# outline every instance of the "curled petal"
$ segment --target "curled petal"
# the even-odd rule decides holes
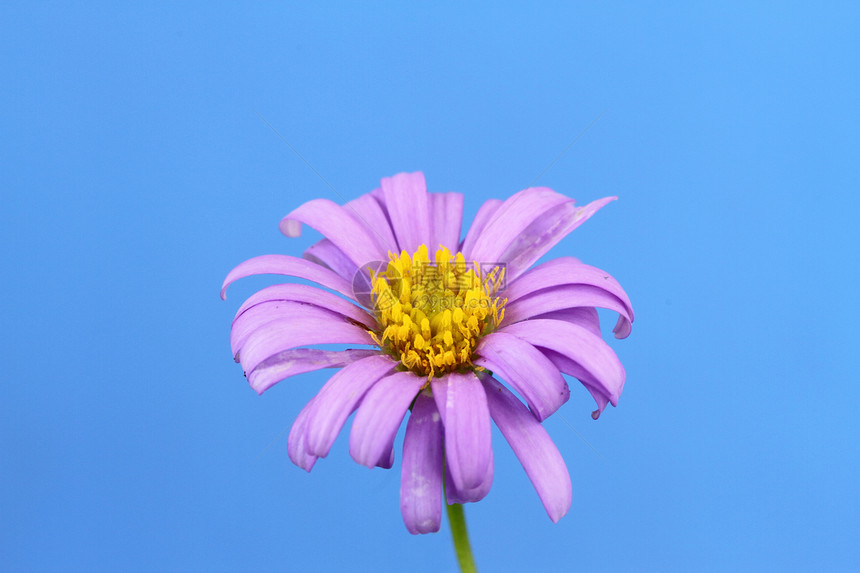
[[[359,267],[371,261],[382,260],[388,255],[378,246],[375,235],[368,231],[364,224],[356,220],[351,211],[327,199],[314,199],[303,204],[283,218],[280,224],[280,228],[283,234],[289,237],[298,237],[301,233],[301,223],[307,224],[318,231],[326,237]]]
[[[443,459],[443,426],[433,398],[426,390],[417,396],[408,421],[403,446],[403,456],[401,468],[400,505],[404,522],[409,532],[413,534],[437,532],[440,528],[441,516],[442,477]]]
[[[333,336],[343,336],[342,325],[355,327],[347,330],[352,338],[350,342],[358,344],[373,344],[357,331],[368,331],[369,327],[364,324],[368,317],[363,317],[360,322],[353,319],[358,317],[357,313],[348,309],[343,309],[355,317],[349,316],[313,304],[291,300],[271,300],[256,304],[246,310],[233,321],[230,336],[231,347],[235,360],[239,360],[243,349],[252,338],[258,338],[271,329],[281,329],[276,324],[287,322],[294,318],[306,318],[310,320],[317,320],[317,332],[307,332],[308,340],[322,338],[328,340]],[[282,348],[281,350],[307,345],[322,343],[302,342],[302,333],[298,333],[298,342],[295,346]],[[257,365],[243,361],[248,373]],[[288,326],[289,330],[295,330]]]
[[[233,327],[231,337],[237,357],[246,372],[251,372],[263,361],[283,351],[303,346],[309,346],[317,344],[351,344],[374,345],[373,340],[366,329],[343,319],[340,315],[313,306],[290,302],[278,303],[282,307],[279,311],[279,315],[273,318],[269,318],[248,312],[239,317]]]
[[[617,312],[629,322],[630,318],[624,305],[618,298],[603,289],[589,285],[575,284],[568,284],[541,290],[507,303],[505,307],[505,314],[502,326],[529,319],[533,317],[551,312],[570,308],[585,307],[594,307],[605,308]]]
[[[292,425],[288,440],[288,454],[291,460],[295,464],[309,473],[319,457],[308,452],[306,446],[306,436],[308,416],[313,404],[313,398],[302,410]]]
[[[392,437],[391,441],[392,442],[388,444],[386,449],[380,457],[375,464],[376,467],[380,467],[384,469],[390,469],[393,467],[395,458],[394,445],[394,437]]]
[[[447,504],[477,502],[484,498],[491,489],[494,475],[494,453],[490,447],[487,468],[479,484],[471,488],[458,488],[451,474],[450,463],[445,464],[445,488]],[[437,405],[441,403],[447,403],[447,384],[441,383],[432,388],[433,397]],[[440,408],[439,412],[444,426],[446,425],[445,414],[447,410]]]
[[[341,368],[363,358],[379,354],[379,350],[367,349],[351,349],[343,351],[330,351],[318,349],[298,348],[278,353],[266,359],[246,376],[252,389],[261,394],[276,383],[292,376],[325,368]]]
[[[611,404],[616,405],[622,391],[626,375],[623,367],[614,352],[602,338],[575,324],[556,320],[532,319],[507,326],[500,331],[520,337],[535,346],[553,350],[569,358],[583,367],[606,395],[610,397]]]
[[[559,320],[576,324],[585,328],[597,336],[601,336],[601,333],[597,309],[593,307],[574,307],[550,312],[532,317],[535,319],[542,319]]]
[[[572,501],[572,488],[568,471],[560,453],[542,425],[532,416],[521,402],[501,384],[490,376],[484,375],[481,380],[485,387],[489,409],[492,418],[518,458],[537,492],[551,520],[555,523],[568,512]]]
[[[389,217],[400,248],[410,253],[415,252],[421,244],[427,245],[430,241],[430,208],[424,175],[420,172],[413,173],[401,173],[392,177],[381,179],[381,187]]]
[[[494,458],[492,449],[491,449],[486,472],[479,485],[473,488],[467,489],[458,489],[450,473],[450,468],[446,465],[445,472],[445,487],[446,501],[449,505],[459,503],[459,504],[477,502],[483,499],[489,492],[493,483],[494,473]]]
[[[282,302],[294,302],[310,304],[319,307],[324,310],[332,311],[369,328],[375,326],[376,320],[365,311],[350,301],[329,292],[308,285],[294,284],[279,284],[264,288],[254,294],[245,301],[237,312],[233,322],[247,311],[263,303]]]
[[[363,224],[370,234],[375,235],[378,245],[382,252],[399,252],[399,247],[394,236],[390,221],[380,198],[381,190],[376,190],[380,193],[373,193],[362,195],[346,204],[345,208],[353,212],[357,220]]]
[[[406,412],[426,379],[411,372],[399,372],[379,380],[365,395],[356,413],[350,437],[350,454],[356,462],[371,468],[376,465],[383,455],[387,458],[396,434]]]
[[[454,483],[459,490],[467,490],[475,488],[484,482],[491,455],[491,430],[489,414],[484,389],[473,372],[463,373],[453,373],[441,378],[434,378],[431,382],[432,391],[438,408],[442,414],[445,431],[446,460]]]
[[[358,268],[354,262],[328,239],[322,239],[307,249],[303,254],[303,258],[329,268],[341,277],[348,281],[352,282]]]
[[[326,456],[349,415],[353,412],[368,390],[379,380],[394,369],[396,363],[387,356],[377,355],[354,362],[336,373],[323,387],[314,399],[308,415],[306,435],[306,451],[319,457]]]
[[[332,271],[315,263],[299,258],[286,255],[262,255],[243,262],[233,269],[224,280],[221,290],[221,298],[225,300],[227,287],[235,281],[252,275],[273,274],[291,276],[311,281],[349,297],[353,294],[350,283]]]
[[[514,280],[545,254],[563,238],[588,219],[601,208],[617,197],[608,197],[594,201],[583,207],[576,207],[573,202],[561,204],[548,210],[522,230],[501,256],[499,260],[507,262],[507,271],[509,280]]]
[[[477,358],[473,359],[474,364],[485,367],[503,378],[515,390],[522,396],[537,419],[542,420],[552,414],[569,399],[568,385],[559,371],[548,358],[533,346],[518,337],[500,332],[485,335],[476,348]]]
[[[508,279],[508,287],[504,293],[509,305],[522,298],[543,290],[562,287],[566,285],[588,285],[599,288],[614,296],[623,307],[625,311],[619,313],[621,317],[615,330],[616,338],[624,338],[630,333],[630,325],[634,318],[633,308],[627,295],[618,282],[606,272],[594,267],[586,265],[571,257],[564,257],[549,261],[531,269],[515,280]]]
[[[511,244],[536,220],[560,206],[574,201],[547,188],[536,187],[527,189],[514,194],[501,205],[481,232],[470,254],[470,259],[480,263],[507,262],[502,256]]]
[[[605,389],[594,379],[592,375],[576,362],[565,356],[552,350],[544,348],[542,351],[547,358],[563,373],[577,378],[589,392],[592,396],[597,404],[597,410],[592,412],[592,419],[597,420],[602,412],[608,404],[610,399]]]

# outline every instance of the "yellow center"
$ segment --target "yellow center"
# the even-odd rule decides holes
[[[446,248],[440,248],[436,253],[434,262],[429,261],[427,246],[421,245],[412,257],[405,250],[398,256],[390,252],[390,261],[385,272],[371,273],[373,300],[379,327],[378,332],[371,332],[371,336],[382,349],[401,362],[404,367],[428,378],[471,367],[471,357],[480,338],[495,329],[503,318],[505,300],[495,296],[503,280],[504,270],[497,267],[482,270],[475,262],[470,269],[461,253],[454,255]]]

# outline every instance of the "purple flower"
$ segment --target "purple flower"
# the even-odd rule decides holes
[[[605,198],[578,208],[573,200],[546,188],[528,188],[503,201],[491,199],[482,205],[464,239],[461,235],[463,196],[457,193],[428,193],[422,172],[382,179],[381,187],[342,206],[324,199],[309,200],[284,218],[279,225],[285,236],[296,237],[305,223],[325,236],[299,257],[269,254],[245,261],[228,274],[221,293],[234,281],[253,274],[279,274],[311,281],[327,290],[301,284],[281,284],[262,289],[243,303],[232,324],[231,343],[235,359],[241,363],[252,388],[261,393],[284,378],[324,368],[340,368],[300,413],[289,434],[288,451],[292,461],[309,472],[319,457],[325,457],[349,416],[355,412],[350,438],[350,454],[360,465],[392,467],[394,438],[408,410],[401,474],[401,510],[407,529],[414,534],[439,530],[444,479],[447,503],[477,502],[487,494],[493,480],[492,419],[524,467],[552,521],[557,522],[571,505],[571,484],[565,462],[541,423],[569,399],[565,374],[580,380],[598,404],[591,416],[596,420],[608,403],[616,405],[625,381],[625,371],[614,352],[601,337],[596,307],[617,311],[616,338],[630,334],[633,312],[629,299],[618,283],[607,273],[566,256],[530,268],[542,255],[614,197]],[[361,345],[366,348],[335,351],[310,347],[324,344]]]

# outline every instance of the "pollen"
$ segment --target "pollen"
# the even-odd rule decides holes
[[[497,328],[503,318],[505,299],[496,296],[504,280],[504,266],[493,266],[486,270],[476,263],[467,263],[461,252],[454,255],[445,247],[440,248],[431,262],[426,245],[421,245],[413,255],[403,250],[400,254],[389,253],[390,261],[385,271],[371,274],[374,309],[378,323],[378,330],[369,332],[380,348],[400,362],[404,368],[431,379],[435,376],[472,367],[471,358],[480,339]]]

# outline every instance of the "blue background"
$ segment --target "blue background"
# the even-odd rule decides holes
[[[310,476],[288,462],[285,431],[331,371],[290,379],[258,398],[229,356],[228,327],[239,302],[272,279],[252,277],[234,286],[225,304],[216,295],[225,274],[240,261],[264,253],[298,254],[318,235],[286,240],[276,228],[280,217],[310,198],[352,199],[398,171],[424,170],[431,190],[465,192],[467,221],[487,197],[503,198],[533,182],[588,125],[600,118],[538,181],[583,202],[609,195],[621,196],[553,250],[608,270],[626,287],[637,313],[632,337],[611,343],[628,369],[622,401],[594,423],[587,391],[572,387],[572,400],[545,424],[569,465],[574,487],[574,507],[553,526],[507,444],[495,433],[496,477],[489,497],[466,508],[474,549],[482,571],[720,571],[851,570],[860,565],[857,253],[860,174],[860,10],[848,2],[807,9],[798,3],[637,4],[511,6],[436,4],[273,4],[241,8],[160,4],[133,8],[90,4],[5,3],[0,10],[0,159],[3,357],[0,397],[0,571],[153,571],[456,570],[446,524],[438,535],[411,537],[398,515],[399,468],[368,471],[348,458],[346,432]],[[338,192],[333,192],[259,117],[270,123]]]

